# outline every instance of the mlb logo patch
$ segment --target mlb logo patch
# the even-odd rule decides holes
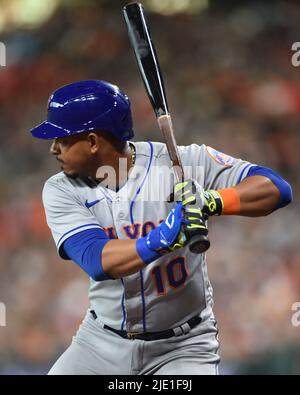
[[[239,162],[241,160],[223,153],[211,147],[207,146],[206,148],[210,156],[218,163],[225,166],[232,166]]]

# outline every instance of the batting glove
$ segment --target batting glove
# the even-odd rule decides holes
[[[218,191],[214,190],[206,190],[208,191],[204,191],[202,195],[203,205],[202,212],[209,216],[217,215],[221,215],[224,207],[222,198]]]
[[[205,219],[207,219],[207,216],[221,215],[223,210],[223,201],[218,191],[214,190],[209,190],[205,191],[196,181],[192,180],[188,180],[181,183],[176,184],[174,189],[175,191],[175,201],[182,201],[184,207],[188,207],[192,205],[197,207],[198,206],[201,208],[202,214]]]
[[[200,235],[207,236],[208,232],[207,226],[205,222],[208,218],[207,214],[203,212],[202,208],[204,204],[204,200],[202,194],[203,189],[192,180],[188,180],[176,184],[174,188],[174,196],[176,201],[181,201],[184,208],[184,216],[187,222],[184,224],[182,229],[188,241],[192,239],[195,236]]]
[[[167,217],[159,226],[154,229],[146,236],[137,240],[136,245],[137,252],[145,263],[149,263],[158,258],[164,253],[169,252],[184,247],[187,241],[187,238],[182,230],[182,226],[187,224],[187,221],[184,216],[183,211],[183,206],[181,202],[179,202],[174,209],[173,208]]]

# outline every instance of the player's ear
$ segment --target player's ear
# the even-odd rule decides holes
[[[97,152],[99,148],[99,136],[96,134],[98,133],[90,132],[87,137],[90,146],[90,150],[92,154],[98,153]]]

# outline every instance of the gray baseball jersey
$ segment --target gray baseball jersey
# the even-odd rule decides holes
[[[170,161],[165,144],[154,142],[135,142],[136,162],[125,185],[116,192],[97,184],[91,179],[71,179],[62,172],[51,177],[44,186],[43,197],[47,221],[61,257],[66,259],[63,248],[64,241],[71,236],[88,229],[104,229],[110,238],[134,239],[145,235],[164,219],[175,204],[166,202],[173,186],[164,172],[170,169]],[[201,314],[203,321],[212,316],[212,290],[207,273],[205,254],[197,255],[190,252],[187,245],[185,248],[166,254],[137,273],[120,279],[96,282],[91,279],[89,295],[91,307],[102,322],[116,329],[123,329],[134,332],[149,332],[165,330],[182,324],[197,314]],[[195,179],[206,189],[219,189],[236,185],[245,177],[251,164],[245,161],[233,158],[204,145],[178,146],[186,176]]]

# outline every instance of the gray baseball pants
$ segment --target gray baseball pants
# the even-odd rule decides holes
[[[186,335],[153,341],[133,340],[125,339],[109,330],[103,328],[103,324],[88,312],[70,346],[61,356],[50,370],[48,375],[213,375],[218,374],[218,364],[220,359],[218,353],[219,344],[215,319],[209,319],[201,323],[192,329]]]

